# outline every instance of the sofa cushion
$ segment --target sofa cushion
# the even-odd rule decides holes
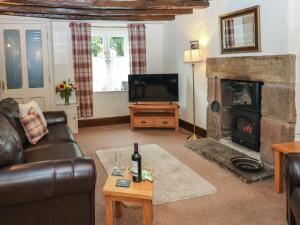
[[[51,160],[70,159],[71,159],[83,156],[77,144],[72,142],[67,142],[63,143],[56,143],[48,145],[40,146],[41,147],[36,146],[35,148],[31,148],[25,151],[24,152],[25,161],[26,163],[43,161]]]
[[[54,142],[76,142],[75,138],[72,131],[68,125],[66,124],[56,124],[58,125],[53,125],[48,127],[49,131],[49,133],[46,137],[45,135],[45,141],[47,141],[51,143]]]
[[[44,124],[39,114],[35,112],[36,111],[32,108],[28,115],[22,115],[20,118],[21,122],[26,134],[28,140],[31,144],[35,144],[40,140],[48,133],[48,129],[47,128]]]
[[[12,98],[8,98],[3,100],[0,102],[0,113],[4,115],[7,119],[11,125],[16,131],[18,134],[20,139],[23,146],[27,144],[28,142],[26,137],[25,132],[19,119],[19,106],[17,102]]]
[[[11,126],[9,122],[4,115],[0,114],[0,167],[12,165],[18,163],[22,163],[23,161],[23,147],[20,139],[18,134],[15,129]]]
[[[50,126],[47,127],[49,131],[36,145],[29,144],[23,149],[26,151],[30,149],[40,148],[46,145],[57,143],[72,142],[76,143],[74,136],[71,130],[67,124],[59,124]]]
[[[33,108],[35,112],[39,114],[40,118],[41,118],[43,123],[46,128],[47,126],[47,122],[37,102],[33,101],[31,101],[25,104],[19,104],[19,109],[20,115],[28,115],[31,109]]]

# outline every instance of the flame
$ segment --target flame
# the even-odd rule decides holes
[[[253,130],[253,126],[249,124],[250,125],[248,125],[243,128],[243,132],[248,133],[250,133],[251,134]]]

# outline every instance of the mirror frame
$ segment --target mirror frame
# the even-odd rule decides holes
[[[219,16],[220,34],[221,50],[221,54],[239,53],[248,52],[260,52],[261,50],[261,46],[260,19],[260,6],[256,6],[252,7],[233,12]],[[228,48],[224,48],[224,44],[223,29],[224,29],[223,24],[223,20],[230,18],[233,18],[245,15],[251,14],[252,12],[254,15],[255,34],[254,41],[254,46],[236,47]]]

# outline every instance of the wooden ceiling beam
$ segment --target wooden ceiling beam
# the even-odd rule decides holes
[[[5,12],[1,12],[2,15],[19,16],[33,17],[42,18],[52,19],[71,20],[94,20],[125,21],[168,21],[173,20],[175,19],[175,15],[131,15],[133,16],[128,15],[120,16],[121,15],[111,16],[107,15],[105,16],[101,16],[81,15],[72,15],[52,14],[32,13],[23,13]]]
[[[159,9],[160,8],[163,6],[165,8],[171,9],[180,8],[196,8],[200,9],[209,7],[209,1],[207,0],[158,0],[160,1],[154,0],[147,0],[146,5],[147,3],[147,8]]]
[[[41,0],[0,0],[1,3],[4,3],[12,5],[27,6],[37,6],[54,7],[75,8],[90,8],[88,9],[97,8],[123,8],[127,9],[134,8],[143,8],[145,5],[145,1],[147,0],[49,0],[45,1]]]
[[[45,1],[39,0],[0,0],[1,4],[20,6],[36,6],[58,8],[73,8],[90,9],[161,9],[194,8],[205,8],[209,6],[209,0],[49,0]]]
[[[49,0],[45,1],[41,0],[0,0],[0,14],[7,15],[21,16],[58,19],[89,20],[131,20],[143,21],[150,20],[174,20],[176,14],[189,14],[193,12],[193,8],[205,8],[209,6],[208,0]]]
[[[54,8],[34,6],[22,6],[2,5],[0,2],[0,15],[2,12],[21,13],[27,13],[32,14],[36,13],[41,14],[67,15],[71,15],[94,16],[103,16],[126,15],[170,15],[185,14],[189,14],[193,13],[193,9],[138,9],[134,10],[124,9],[87,9],[89,10],[83,9],[76,9],[58,8]]]

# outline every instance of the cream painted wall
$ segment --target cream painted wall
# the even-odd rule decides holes
[[[205,58],[210,57],[224,57],[235,56],[258,55],[286,54],[295,52],[289,49],[295,49],[295,46],[291,47],[289,42],[291,30],[288,25],[291,19],[288,15],[293,7],[291,2],[296,0],[282,1],[264,0],[238,1],[234,0],[220,0],[216,1],[212,1],[209,8],[202,10],[195,10],[194,14],[188,15],[177,16],[176,20],[166,25],[165,32],[164,48],[165,52],[165,72],[179,72],[181,118],[192,123],[192,73],[191,66],[183,63],[183,54],[184,50],[189,48],[189,41],[194,40],[199,40],[202,49],[204,53]],[[255,5],[261,5],[261,39],[262,51],[258,53],[249,53],[224,55],[220,55],[219,33],[218,16],[233,11],[253,6]],[[205,62],[196,66],[196,116],[197,114],[196,124],[201,127],[206,128],[207,89],[207,80],[205,74]]]
[[[53,31],[54,72],[55,83],[68,79],[74,80],[74,76],[72,54],[72,48],[71,35],[69,27],[69,22],[65,21],[57,21],[52,23]],[[110,117],[117,116],[129,115],[128,104],[128,91],[120,91],[118,92],[98,92],[94,93],[94,118]],[[162,73],[164,68],[163,51],[163,47],[164,23],[154,23],[152,24],[146,23],[146,41],[147,45],[146,49],[147,65],[147,73]],[[123,23],[104,22],[100,23],[93,23],[94,25],[103,26],[127,26]],[[61,97],[56,96],[56,103],[62,103]],[[70,102],[75,102],[75,98],[73,97]]]
[[[289,42],[288,40],[289,46],[289,51],[295,54],[296,54],[296,69],[297,73],[296,82],[296,99],[297,115],[296,134],[295,139],[299,141],[300,141],[300,23],[298,13],[299,15],[300,4],[299,0],[290,0],[290,8],[288,17],[289,21]]]
[[[64,80],[72,79],[70,80],[74,82],[74,72],[73,65],[72,50],[71,33],[69,27],[69,23],[65,22],[52,22],[52,30],[53,54],[53,58],[54,84],[56,84]],[[64,100],[57,95],[55,95],[55,100],[56,104],[63,104]],[[76,103],[76,99],[74,94],[70,98],[70,103]]]

